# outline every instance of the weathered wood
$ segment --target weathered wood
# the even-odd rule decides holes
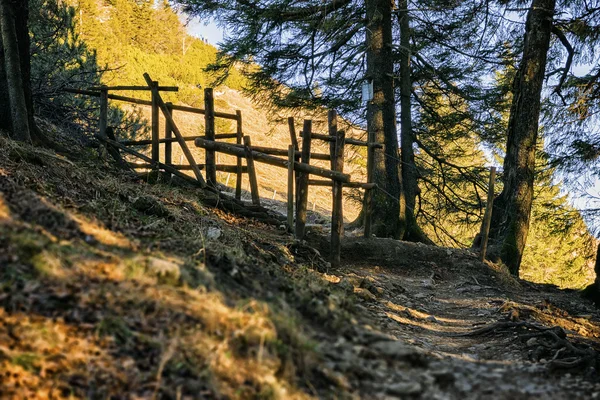
[[[165,164],[160,162],[155,162],[149,157],[141,153],[127,147],[123,145],[117,141],[106,138],[100,137],[99,135],[95,135],[98,139],[114,146],[127,153],[135,156],[147,162],[150,166],[150,168],[158,167],[179,177],[193,184],[203,187],[206,186],[201,184],[201,182],[179,171],[171,166]]]
[[[295,152],[299,154],[299,147],[296,135],[295,124],[294,117],[289,117],[288,120],[288,126],[290,134],[291,142],[292,145],[294,146]]]
[[[294,168],[295,172],[307,172],[307,173],[323,177],[344,182],[350,182],[350,175],[326,169],[301,163],[295,161]],[[216,151],[236,156],[240,156],[246,158],[245,150],[236,146],[235,144],[209,141],[203,138],[197,138],[195,141],[196,146],[204,148],[209,148]],[[283,159],[253,150],[252,149],[253,161],[260,162],[287,169],[288,165],[287,159]]]
[[[328,135],[335,138],[337,134],[337,112],[334,110],[328,110]],[[331,169],[336,171],[335,164],[336,163],[335,156],[336,146],[337,140],[333,140],[329,142],[330,147],[330,151]]]
[[[347,144],[366,147],[372,148],[383,149],[384,145],[380,143],[368,142],[355,139],[348,138],[344,141]],[[318,139],[327,142],[335,142],[336,138],[333,136],[313,133],[312,135],[313,139]],[[298,133],[302,135],[302,132]]]
[[[288,231],[293,231],[294,213],[294,172],[295,152],[295,148],[293,144],[288,146],[288,179],[287,186],[288,184],[287,199],[287,223]]]
[[[160,151],[159,142],[160,137],[159,126],[159,108],[157,96],[159,95],[158,91],[159,83],[156,81],[152,81],[149,85],[152,90],[151,123],[151,132],[152,144],[151,153],[153,161],[159,161],[159,149]]]
[[[169,122],[165,120],[165,155],[164,162],[168,165],[172,165],[172,130]],[[171,102],[167,102],[166,105],[169,111],[173,116],[172,104]]]
[[[335,181],[333,183],[332,221],[331,230],[331,263],[333,267],[338,267],[340,264],[341,239],[344,234],[343,219],[343,183]],[[343,172],[344,162],[344,147],[345,133],[343,130],[337,131],[337,126],[335,126],[337,139],[335,145],[333,157],[332,168],[339,172]]]
[[[371,189],[375,188],[376,184],[374,183],[349,182],[347,183],[343,183],[343,187],[346,188]],[[321,180],[309,179],[309,186],[333,187],[333,180]]]
[[[119,168],[130,171],[131,169],[127,163],[122,158],[118,148],[110,144],[106,146],[108,152],[115,161],[116,161]],[[106,129],[106,138],[117,141],[114,132],[113,127],[109,126]]]
[[[215,126],[214,105],[213,88],[206,88],[204,91],[205,117],[205,133],[207,140],[215,141]],[[206,149],[205,155],[206,173],[207,184],[213,187],[217,187],[216,171],[215,167],[215,152],[212,150]]]
[[[102,137],[107,137],[106,133],[108,121],[108,90],[102,89],[100,92],[100,105],[99,128],[99,135]]]
[[[120,141],[121,144],[129,146],[150,145],[152,144],[152,139],[144,139],[140,140],[124,140]],[[170,137],[172,138],[163,138],[159,139],[159,143],[163,144],[164,143],[172,143],[180,141],[176,138]],[[201,135],[199,136],[189,136],[183,137],[183,140],[187,142],[189,141],[193,141],[198,138],[202,138],[206,139],[206,135]],[[215,135],[215,139],[222,139],[219,135]]]
[[[496,167],[491,167],[489,181],[487,201],[486,210],[485,209],[484,219],[481,231],[482,238],[481,243],[480,256],[480,260],[484,261],[485,259],[489,237],[489,233],[491,221],[493,207],[494,197],[494,185],[495,181]]]
[[[260,206],[260,199],[257,179],[255,167],[254,162],[250,136],[244,136],[244,147],[246,155],[247,164],[249,179],[251,190],[252,204]]]
[[[308,195],[308,188],[309,172],[302,171],[298,174],[297,187],[297,197],[295,235],[297,239],[302,240],[304,237],[307,213]],[[312,120],[305,120],[303,128],[303,137],[301,159],[301,164],[310,165],[311,134],[312,128]]]
[[[152,89],[151,87],[145,86],[102,86],[98,87],[91,87],[87,90],[94,91],[100,91],[104,88],[111,91],[127,90],[130,91],[151,91]],[[178,92],[179,88],[175,86],[159,86],[157,89],[160,91]]]
[[[191,153],[182,135],[174,121],[170,113],[160,95],[157,91],[156,94],[159,106],[163,112],[164,116],[171,126],[173,132],[178,139],[178,140],[183,152],[192,168],[193,172],[201,187],[205,187],[206,183],[203,178]],[[144,73],[144,77],[149,86],[152,81],[150,77],[147,73]]]
[[[223,165],[217,164],[215,166],[217,171],[220,171],[229,173],[233,173],[237,171],[237,166],[233,165]],[[131,162],[127,164],[129,164],[132,168],[139,169],[144,169],[151,168],[153,164]],[[171,165],[170,166],[178,170],[182,171],[192,170],[192,167],[189,165]],[[242,174],[248,173],[248,169],[246,166],[242,166]],[[197,164],[197,167],[202,170],[205,168],[205,164]]]
[[[237,133],[224,133],[220,134],[215,134],[215,139],[232,139],[237,138]]]
[[[242,157],[238,156],[236,162],[237,168],[236,177],[235,200],[241,200],[242,182],[242,178],[243,176],[241,172],[242,170]],[[242,142],[243,133],[242,126],[242,114],[241,110],[236,110],[236,114],[237,118],[236,123],[236,144],[241,146]]]
[[[288,152],[283,149],[275,148],[260,146],[253,146],[253,150],[266,154],[280,156],[287,156]],[[327,154],[311,153],[311,159],[322,160],[330,160],[331,156]],[[295,156],[296,160],[300,160],[301,156],[298,152]]]
[[[140,99],[124,96],[109,94],[109,99],[114,100],[127,102],[140,105],[144,105],[151,106],[153,102],[146,100]],[[95,91],[85,90],[70,88],[63,88],[62,90],[69,93],[85,95],[93,97],[99,97],[100,93]],[[173,110],[186,112],[203,115],[205,114],[205,110],[193,107],[177,105],[173,105]],[[232,114],[228,113],[215,111],[215,117],[234,120],[237,118],[236,114]]]

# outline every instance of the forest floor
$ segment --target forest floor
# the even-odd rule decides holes
[[[378,239],[365,240],[348,236],[344,242],[342,268],[332,269],[326,261],[328,237],[312,228],[305,243],[297,241],[277,224],[267,224],[207,206],[207,195],[196,188],[167,184],[148,184],[98,158],[95,150],[83,149],[68,157],[0,138],[0,398],[230,399],[480,399],[587,399],[599,396],[600,312],[576,292],[514,280],[498,265],[479,262],[474,252]]]

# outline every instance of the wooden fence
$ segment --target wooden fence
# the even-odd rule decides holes
[[[218,189],[216,171],[222,171],[237,174],[235,198],[241,201],[242,175],[248,174],[252,203],[260,206],[260,199],[255,166],[255,162],[264,163],[287,169],[288,173],[287,221],[289,230],[294,232],[298,240],[305,237],[309,185],[332,187],[331,264],[336,267],[340,262],[341,240],[343,236],[343,188],[360,188],[365,190],[365,237],[370,237],[371,192],[376,186],[372,183],[374,150],[383,148],[382,144],[347,138],[344,131],[338,129],[336,111],[328,111],[328,134],[313,133],[312,120],[305,120],[302,129],[298,134],[302,139],[302,148],[299,147],[294,118],[287,118],[291,142],[287,149],[283,149],[252,145],[250,136],[243,134],[241,110],[233,114],[215,111],[213,90],[209,88],[204,90],[205,108],[202,109],[163,102],[160,92],[177,91],[178,87],[164,87],[144,73],[147,86],[100,86],[87,89],[64,89],[71,93],[100,97],[99,139],[116,153],[115,158],[120,159],[119,150],[139,158],[144,162],[129,162],[128,167],[159,169],[195,183],[204,188]],[[151,139],[117,141],[108,125],[108,99],[151,107]],[[350,182],[350,176],[343,173],[345,144],[367,147],[367,183]],[[201,136],[183,136],[173,118],[175,111],[205,115],[205,134]],[[236,121],[236,133],[216,133],[215,126],[216,117]],[[122,90],[133,91],[151,91],[151,101],[109,93]],[[197,164],[186,143],[191,141],[205,150],[204,164]],[[178,143],[189,165],[173,164],[172,159],[172,143]],[[312,139],[330,143],[330,154],[311,153]],[[236,165],[216,165],[216,152],[236,156]],[[130,147],[130,146],[151,145],[151,155],[147,156]],[[321,160],[330,161],[330,169],[310,165],[311,160]],[[159,121],[161,111],[165,120],[164,138],[160,136]],[[164,145],[164,162],[160,161],[160,145]],[[227,139],[236,139],[234,143],[219,142]],[[193,171],[194,178],[181,171]],[[206,181],[201,173],[205,169]],[[312,174],[321,179],[311,179]],[[295,225],[293,218],[295,205]],[[242,159],[247,161],[244,167]]]

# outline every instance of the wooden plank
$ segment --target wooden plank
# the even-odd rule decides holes
[[[298,142],[296,137],[295,124],[294,117],[289,117],[288,120],[288,126],[290,134],[291,142],[291,143],[294,147],[295,151],[295,153],[299,153],[299,147]]]
[[[252,203],[255,205],[260,206],[260,198],[258,189],[258,185],[255,168],[252,149],[250,136],[244,136],[244,146],[246,154],[247,165],[248,169],[249,180],[251,189]]]
[[[153,88],[146,86],[120,86],[113,86],[107,87],[106,86],[107,90],[116,91],[122,90],[131,91],[151,91]],[[176,92],[180,89],[175,86],[159,86],[158,89],[160,91]],[[103,86],[98,87],[91,87],[87,90],[94,91],[98,91],[102,90]]]
[[[125,96],[115,95],[109,94],[108,98],[112,100],[122,101],[140,105],[144,105],[151,106],[152,102],[148,100],[144,100]],[[177,105],[173,105],[173,110],[187,112],[191,113],[204,115],[206,110],[193,107]],[[63,91],[75,94],[79,94],[94,97],[99,97],[100,93],[95,91],[85,90],[70,88],[63,88]],[[234,120],[237,118],[236,114],[215,111],[215,117]]]
[[[302,171],[298,174],[297,189],[296,219],[295,232],[296,239],[302,240],[304,238],[307,213],[308,195],[308,188],[309,173]],[[311,134],[312,128],[312,120],[305,120],[303,128],[303,136],[301,158],[301,164],[310,165]]]
[[[288,183],[287,196],[287,223],[288,231],[292,231],[293,227],[294,219],[294,173],[295,151],[295,148],[293,144],[288,146]]]
[[[175,175],[193,184],[203,187],[206,186],[201,184],[201,182],[179,171],[171,166],[159,162],[155,162],[149,157],[125,146],[116,141],[107,138],[103,138],[98,135],[96,137],[101,140],[114,146],[125,152],[133,155],[145,161],[153,168],[158,167]]]
[[[237,138],[237,133],[224,133],[220,134],[215,134],[215,139],[230,139]]]
[[[206,88],[204,91],[204,101],[206,113],[205,114],[205,131],[206,139],[213,141],[215,140],[215,126],[214,105],[213,88]],[[215,152],[212,150],[206,149],[205,156],[206,174],[207,185],[217,188],[217,184],[215,164]]]
[[[339,267],[340,263],[341,249],[341,239],[344,234],[343,219],[343,183],[335,181],[333,183],[332,219],[331,232],[331,263],[333,267]],[[343,172],[344,162],[344,148],[345,132],[342,130],[337,131],[337,125],[335,125],[337,139],[335,145],[332,165],[333,169],[339,172]]]
[[[187,159],[189,164],[192,166],[194,174],[196,178],[200,184],[200,186],[204,188],[206,184],[188,147],[186,143],[183,139],[183,137],[166,106],[159,93],[157,93],[157,98],[159,106],[163,112],[164,116],[171,126],[173,132],[178,139],[183,152]],[[152,81],[150,77],[147,73],[144,73],[144,77],[149,86]]]
[[[172,142],[168,139],[172,139],[172,130],[169,122],[165,120],[165,157],[164,162],[168,165],[172,165]],[[172,106],[172,102],[167,102],[166,105],[169,111],[173,116]]]
[[[294,168],[296,172],[300,171],[305,172],[326,178],[346,182],[350,182],[350,176],[347,174],[301,163],[295,161]],[[245,150],[238,147],[234,144],[219,142],[215,142],[209,141],[203,138],[197,138],[195,141],[196,146],[204,148],[209,148],[219,152],[236,156],[240,156],[246,158]],[[255,162],[262,162],[271,165],[288,169],[288,163],[287,159],[283,159],[252,150],[252,154]]]
[[[100,93],[100,105],[99,128],[99,136],[106,138],[107,136],[106,132],[107,128],[108,120],[108,90],[103,88]]]
[[[149,145],[153,144],[151,139],[143,139],[141,140],[124,140],[120,141],[120,143],[127,146]],[[159,139],[159,143],[163,144],[164,143],[172,143],[180,141],[176,138],[170,137],[172,138],[163,138]],[[183,140],[187,142],[189,141],[193,141],[198,138],[206,139],[206,135],[202,135],[198,136],[189,136],[183,137]],[[216,135],[216,139],[219,139],[218,135]],[[242,147],[244,146],[239,146]]]
[[[379,149],[383,149],[384,145],[380,143],[376,143],[347,138],[345,142],[347,144],[366,147],[371,147]],[[327,142],[335,142],[335,138],[329,135],[317,134],[313,133],[312,136],[315,139],[321,140]],[[299,133],[302,134],[302,132]]]
[[[337,112],[334,110],[328,110],[328,133],[330,137],[336,137],[337,133]],[[337,141],[330,141],[330,151],[331,169],[336,171],[335,164],[336,162],[335,157],[336,145]]]
[[[159,149],[160,151],[159,142],[160,137],[159,126],[159,109],[157,97],[159,95],[157,89],[159,85],[158,81],[153,81],[149,84],[152,89],[151,123],[151,131],[152,145],[151,152],[152,158],[155,162],[159,161]]]
[[[234,165],[222,165],[218,164],[214,167],[216,167],[217,171],[232,173],[237,171],[237,167]],[[152,164],[146,163],[140,163],[130,162],[129,165],[133,168],[139,169],[143,169],[152,168]],[[189,165],[169,165],[173,168],[182,171],[187,171],[192,170],[192,167]],[[248,169],[246,166],[242,166],[242,173],[248,173]],[[205,164],[197,164],[197,167],[201,170],[205,168]]]
[[[260,146],[253,146],[253,150],[266,154],[280,156],[287,156],[289,152],[283,149],[275,148]],[[331,159],[331,156],[327,154],[311,153],[311,159],[321,160],[325,160],[327,161]],[[296,160],[299,160],[301,158],[301,154],[297,153],[295,156]]]
[[[346,188],[373,189],[376,185],[373,183],[351,182],[343,183],[343,187]],[[333,187],[333,180],[319,180],[309,179],[309,186],[316,186]]]
[[[481,232],[482,236],[480,255],[480,260],[483,261],[485,260],[489,238],[489,233],[493,208],[494,198],[494,187],[496,171],[496,167],[491,167],[489,181],[487,201],[486,210],[484,215],[484,219]]]
[[[242,168],[242,157],[238,156],[236,162],[238,169],[236,173],[236,179],[235,200],[241,200],[242,181],[243,177],[241,172]],[[242,129],[242,114],[241,110],[237,110],[236,113],[237,117],[236,126],[236,144],[241,145],[242,143],[243,130]]]

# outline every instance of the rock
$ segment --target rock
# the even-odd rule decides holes
[[[355,287],[354,290],[354,294],[355,294],[360,298],[364,300],[370,301],[374,301],[376,300],[376,296],[367,289],[363,288],[359,288]]]
[[[222,234],[222,230],[217,227],[212,227],[212,226],[207,229],[206,238],[206,239],[211,240],[217,240]]]
[[[528,347],[532,347],[538,344],[538,339],[534,337],[533,337],[526,341],[527,348]]]
[[[346,293],[350,293],[354,292],[354,286],[347,277],[344,277],[335,286],[341,289]]]
[[[319,370],[325,378],[338,387],[345,390],[351,390],[351,385],[347,377],[340,373],[326,367],[324,367]]]
[[[428,363],[424,353],[416,347],[408,345],[399,341],[381,341],[372,345],[372,349],[391,359],[396,360],[407,361],[415,365],[425,365]]]
[[[456,380],[455,374],[450,371],[451,370],[442,370],[434,371],[431,373],[435,380],[435,382],[443,388],[447,387],[453,384]]]
[[[399,382],[397,383],[390,384],[385,387],[386,394],[387,393],[400,396],[413,395],[420,394],[423,390],[423,387],[421,383],[417,382]]]
[[[436,316],[431,315],[427,317],[426,316],[425,320],[430,322],[437,323],[438,323],[438,320],[434,317]]]
[[[134,208],[148,215],[151,215],[159,217],[165,217],[170,215],[169,211],[163,204],[163,203],[151,196],[144,195],[139,197],[130,199]]]
[[[148,257],[146,260],[146,270],[147,274],[152,276],[158,279],[159,283],[168,284],[178,284],[181,273],[180,269],[180,265],[175,262],[168,260],[158,258],[154,257]]]

